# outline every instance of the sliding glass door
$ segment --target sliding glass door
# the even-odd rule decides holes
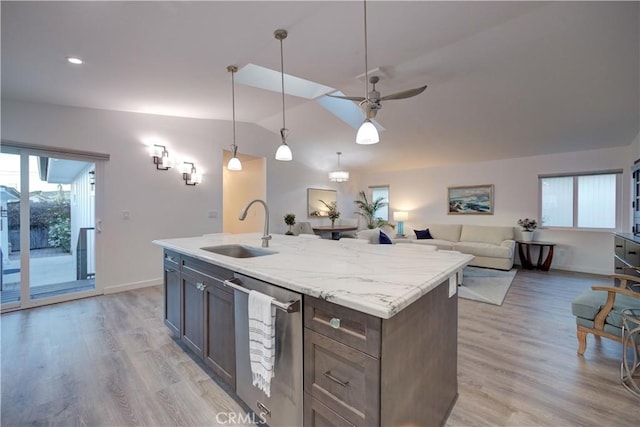
[[[3,148],[0,158],[0,187],[2,191],[2,281],[0,289],[0,299],[3,309],[28,307],[98,294],[96,288],[95,225],[96,162],[71,159],[61,156],[44,155],[28,150],[13,149],[8,152]]]

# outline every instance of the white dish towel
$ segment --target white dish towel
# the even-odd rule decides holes
[[[248,297],[249,346],[250,358],[250,363],[253,381],[253,385],[257,387],[270,397],[270,387],[271,379],[274,375],[275,353],[275,308],[272,304],[274,298],[259,292],[251,290]]]

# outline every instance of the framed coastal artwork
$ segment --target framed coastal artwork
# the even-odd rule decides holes
[[[448,214],[453,215],[461,215],[476,214],[493,215],[494,211],[494,185],[477,185],[473,186],[448,187]]]

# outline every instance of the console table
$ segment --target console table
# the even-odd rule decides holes
[[[537,263],[535,267],[543,271],[549,271],[553,257],[555,243],[548,242],[534,241],[529,242],[517,240],[519,250],[519,254],[523,269],[524,268],[531,269],[535,268],[531,261],[531,256],[530,252],[531,246],[535,246],[539,247],[539,251]],[[545,248],[548,248],[547,255],[543,263],[543,254]]]
[[[312,228],[315,234],[321,233],[320,234],[327,232],[331,232],[332,238],[334,240],[339,240],[342,232],[347,231],[354,231],[359,228],[356,226],[343,226],[336,225],[334,226],[316,226]]]

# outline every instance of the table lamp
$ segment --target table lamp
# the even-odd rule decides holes
[[[393,218],[397,223],[397,236],[404,236],[404,221],[408,220],[408,212],[404,211],[395,211],[393,214]]]

